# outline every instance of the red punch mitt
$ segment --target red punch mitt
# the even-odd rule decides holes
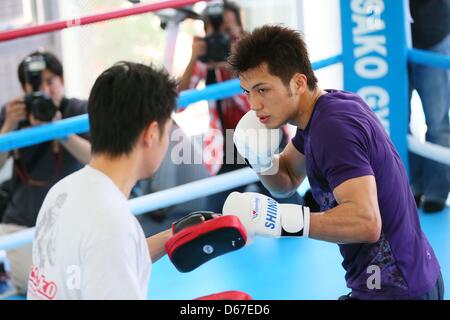
[[[200,297],[193,300],[252,300],[252,297],[248,294],[244,292],[240,291],[233,290],[231,291],[227,291],[209,295]]]
[[[188,272],[195,269],[204,263],[214,258],[239,249],[243,247],[247,240],[247,235],[244,227],[238,218],[232,215],[224,216],[210,212],[202,211],[198,211],[189,214],[173,223],[172,228],[173,236],[166,242],[165,249],[171,261],[180,272]]]

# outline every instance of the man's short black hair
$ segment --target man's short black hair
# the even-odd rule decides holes
[[[18,78],[23,88],[26,82],[25,69],[25,59],[31,56],[36,56],[40,55],[44,57],[46,64],[46,69],[50,71],[54,74],[63,78],[63,67],[61,61],[53,54],[49,52],[45,51],[35,51],[24,58],[21,62],[18,67]]]
[[[114,158],[131,152],[141,132],[153,121],[157,121],[161,135],[164,131],[164,128],[176,106],[177,93],[176,88],[177,83],[171,79],[165,70],[130,62],[123,61],[117,63],[102,73],[95,82],[90,94],[88,102],[88,108],[92,149],[92,154],[105,154]]]
[[[241,38],[235,46],[233,51],[228,61],[235,72],[239,74],[267,63],[269,73],[280,78],[287,87],[291,79],[297,72],[306,75],[308,88],[313,91],[317,86],[318,81],[313,71],[306,45],[301,33],[295,30],[279,25],[265,25],[255,29],[250,33]]]

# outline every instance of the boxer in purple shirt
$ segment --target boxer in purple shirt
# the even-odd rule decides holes
[[[397,152],[377,117],[363,100],[354,93],[336,90],[324,90],[318,87],[302,36],[296,31],[280,26],[266,26],[256,29],[237,43],[229,62],[239,75],[242,89],[247,94],[252,110],[242,119],[235,132],[234,141],[239,152],[258,174],[261,180],[274,196],[287,196],[295,192],[307,175],[315,199],[320,206],[320,212],[310,214],[308,208],[302,206],[278,204],[271,199],[255,193],[231,193],[224,205],[224,214],[232,213],[239,216],[249,235],[277,236],[302,236],[337,243],[344,259],[343,266],[346,271],[346,282],[351,292],[345,299],[443,299],[443,283],[439,265],[433,250],[421,228],[417,210],[405,169]],[[248,128],[264,128],[269,132],[285,124],[297,126],[296,135],[280,154],[271,154],[272,149],[260,150],[244,134]]]

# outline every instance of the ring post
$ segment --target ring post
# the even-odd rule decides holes
[[[349,91],[355,92],[363,98],[377,115],[391,138],[406,168],[408,168],[407,139],[409,117],[408,70],[407,65],[408,49],[410,42],[410,32],[409,21],[404,17],[409,17],[409,9],[407,0],[388,1],[384,0],[340,0],[344,75],[344,88]]]

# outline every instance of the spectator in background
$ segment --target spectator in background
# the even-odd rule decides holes
[[[0,166],[3,166],[9,157],[13,157],[14,167],[10,184],[10,198],[5,207],[0,227],[0,236],[12,233],[35,226],[38,212],[49,189],[62,178],[79,169],[89,161],[91,147],[87,137],[71,134],[66,139],[50,141],[6,152],[0,153]],[[21,62],[18,68],[18,75],[24,95],[12,100],[2,107],[0,114],[1,135],[18,130],[87,113],[87,101],[65,97],[64,88],[63,66],[56,56],[49,52],[37,52],[31,54]],[[31,244],[6,252],[10,263],[12,281],[19,294],[25,294],[31,262]],[[29,107],[33,104],[27,98],[32,91],[39,92],[36,96],[42,97],[41,101],[35,104],[35,108]],[[0,276],[6,282],[6,276]]]
[[[409,68],[410,78],[410,93],[415,89],[419,95],[422,102],[427,127],[426,140],[445,147],[450,147],[450,124],[449,119],[450,97],[450,70],[417,64],[410,64]],[[413,21],[412,26],[413,47],[445,55],[450,55],[450,0],[436,0],[432,1],[416,0],[410,0],[410,8]],[[450,189],[450,167],[414,154],[409,153],[411,184],[417,206],[422,208],[424,212],[437,212],[444,209]]]

